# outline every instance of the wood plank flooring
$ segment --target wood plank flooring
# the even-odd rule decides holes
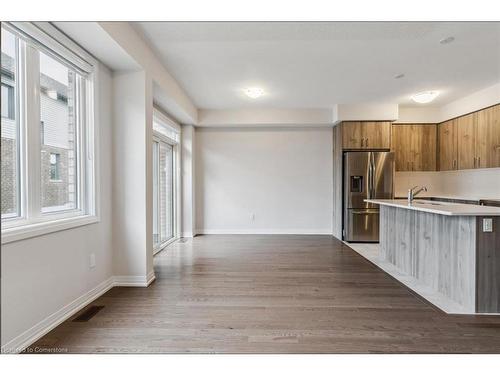
[[[420,298],[338,240],[329,236],[259,235],[206,235],[169,246],[155,257],[156,281],[148,288],[113,288],[92,304],[106,306],[87,322],[72,322],[72,317],[32,345],[31,349],[62,348],[73,353],[115,352],[120,353],[428,353],[500,353],[500,317],[486,316],[451,316],[445,314]]]

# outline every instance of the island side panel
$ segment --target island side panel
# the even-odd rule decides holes
[[[380,211],[380,243],[385,245],[381,247],[382,258],[393,264],[405,273],[414,276],[414,249],[413,244],[414,238],[414,222],[415,216],[412,211],[385,206],[381,206]]]
[[[416,216],[415,225],[415,257],[416,259],[414,276],[426,284],[430,286],[433,290],[437,290],[438,286],[438,276],[439,264],[436,260],[439,256],[439,248],[440,228],[442,224],[438,222],[444,218],[431,213],[422,212]]]
[[[465,307],[466,311],[475,312],[475,217],[455,216],[448,216],[386,206],[381,206],[380,217],[380,230],[381,258],[394,265],[403,273],[413,277],[430,288]]]
[[[475,274],[476,218],[471,216],[453,216],[433,215],[440,217],[436,221],[439,225],[438,250],[438,290],[439,292],[466,307],[468,311],[475,312]]]
[[[478,217],[476,225],[477,235],[476,256],[477,260],[476,279],[476,311],[480,313],[500,313],[500,217]],[[493,232],[483,232],[483,219],[486,218],[492,219],[493,225]]]

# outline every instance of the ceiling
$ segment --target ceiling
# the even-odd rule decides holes
[[[185,90],[198,108],[210,109],[259,108],[328,108],[336,104],[374,103],[382,101],[396,102],[404,106],[415,106],[409,99],[412,94],[425,90],[438,90],[442,93],[431,105],[442,105],[500,81],[500,22],[485,22],[142,22],[133,24],[162,59],[165,66]],[[267,94],[258,99],[246,98],[242,89],[253,86],[262,87]],[[440,44],[440,40],[453,35],[455,41],[449,44]],[[397,74],[404,74],[404,78],[394,79]]]

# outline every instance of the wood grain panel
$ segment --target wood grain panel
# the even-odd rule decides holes
[[[438,125],[439,151],[438,149],[439,161],[439,170],[452,170],[457,169],[456,161],[457,157],[457,134],[455,125],[456,121],[455,120],[451,120],[442,123]]]
[[[456,119],[457,143],[457,151],[458,169],[471,169],[476,168],[476,114],[473,113],[468,115],[460,117]]]
[[[380,213],[380,231],[381,257],[394,265],[406,275],[413,277],[427,286],[462,306],[470,312],[475,312],[475,217],[446,216],[392,207],[382,206]]]
[[[437,137],[437,128],[435,124],[416,124],[411,126],[411,148],[413,156],[412,165],[412,171],[436,171]]]
[[[497,105],[477,112],[476,150],[476,154],[478,158],[478,168],[487,168],[500,167],[500,105]]]
[[[500,217],[490,217],[493,221],[493,232],[482,232],[482,226],[484,217],[477,217],[477,248],[476,252],[477,266],[477,272],[476,291],[477,295],[476,304],[477,312],[489,313],[500,312]]]
[[[362,131],[362,138],[364,138],[364,148],[373,149],[391,149],[391,122],[384,121],[372,122],[366,121],[361,123]]]
[[[412,129],[411,125],[393,124],[392,127],[392,139],[391,148],[395,155],[395,171],[411,171],[412,167],[411,163],[413,158],[411,147],[411,137]]]
[[[362,138],[362,127],[361,122],[348,121],[342,123],[342,144],[344,149],[358,149],[362,148],[361,142]]]

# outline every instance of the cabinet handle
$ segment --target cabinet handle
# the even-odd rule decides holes
[[[361,141],[361,147],[364,147],[364,138],[362,138]]]
[[[409,167],[410,162],[408,160],[407,165],[407,169],[409,172],[410,169],[410,165]]]
[[[368,147],[368,138],[366,138],[365,141],[366,147]]]
[[[480,162],[481,160],[479,156],[477,159],[478,162],[477,167],[480,168],[481,164]]]
[[[411,165],[412,166],[411,170],[414,171],[414,163],[412,160]]]
[[[477,159],[478,158],[474,157],[474,160],[473,165],[475,169],[477,166]]]

